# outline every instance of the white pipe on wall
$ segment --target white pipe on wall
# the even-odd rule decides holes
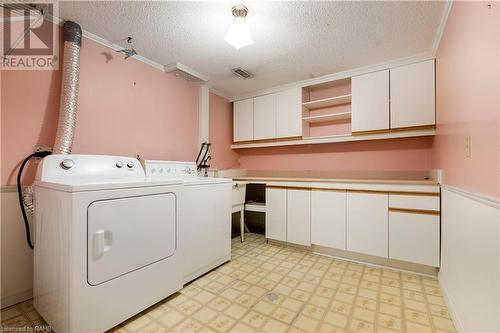
[[[199,145],[204,142],[208,142],[209,138],[209,87],[200,84],[199,89]]]

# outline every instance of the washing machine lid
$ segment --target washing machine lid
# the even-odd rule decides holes
[[[35,185],[42,187],[50,188],[62,191],[72,192],[98,190],[171,185],[183,183],[180,179],[171,178],[167,179],[150,179],[146,178],[142,166],[138,160],[134,158],[119,156],[97,155],[67,155],[59,154],[45,157],[40,164],[37,170]]]

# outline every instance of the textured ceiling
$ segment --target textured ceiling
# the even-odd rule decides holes
[[[67,1],[59,4],[59,17],[79,22],[84,29],[112,42],[132,35],[134,42],[134,47],[139,54],[161,64],[180,62],[208,76],[212,87],[229,95],[237,95],[274,86],[431,51],[434,40],[444,9],[444,2],[427,1],[411,2],[315,2],[311,1],[299,2],[247,1],[243,2],[250,9],[247,19],[255,44],[236,50],[224,41],[224,35],[232,21],[231,7],[242,2],[225,1],[215,2],[111,1]],[[245,80],[234,77],[229,70],[234,67],[243,67],[256,75],[253,79]]]

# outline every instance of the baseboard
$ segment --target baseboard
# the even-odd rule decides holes
[[[369,265],[393,269],[405,272],[415,273],[428,276],[437,277],[438,269],[434,267],[398,260],[380,257],[353,252],[345,250],[335,249],[323,246],[313,245],[311,249],[313,253],[325,256],[342,259]]]
[[[437,277],[438,269],[434,267],[418,264],[392,259],[379,257],[352,252],[351,251],[335,249],[323,246],[315,245],[307,246],[299,245],[277,240],[267,239],[268,243],[291,247],[310,252],[320,255],[343,260],[347,260],[368,265],[393,269],[405,272],[415,273],[428,276]]]
[[[455,326],[457,333],[466,333],[464,329],[461,321],[457,312],[455,311],[455,307],[453,302],[449,296],[448,292],[446,288],[442,283],[440,279],[438,279],[439,286],[444,300],[448,309],[448,312]]]
[[[8,296],[6,296],[1,298],[1,308],[3,309],[5,308],[13,305],[30,299],[33,298],[33,291],[34,290],[30,289],[25,291]]]

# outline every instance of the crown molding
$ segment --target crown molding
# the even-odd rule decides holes
[[[82,33],[84,37],[104,46],[110,48],[115,51],[123,49],[123,47],[119,45],[112,43],[105,39],[82,28]],[[164,66],[154,61],[140,55],[135,55],[131,57],[150,66],[163,72],[164,72]],[[57,25],[62,25],[64,21],[58,17],[52,16],[47,16],[47,19]]]
[[[214,88],[210,87],[210,92],[223,98],[228,99],[226,100],[230,101],[230,95],[227,94],[221,91]]]
[[[445,3],[442,16],[437,30],[434,39],[432,49],[432,53],[436,54],[443,34],[445,29],[448,18],[453,4],[453,0],[449,0],[445,2]]]

